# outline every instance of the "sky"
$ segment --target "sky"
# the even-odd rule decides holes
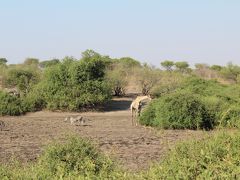
[[[165,60],[182,61],[188,61],[192,66],[196,63],[218,64],[223,65],[229,62],[240,64],[240,0],[20,0],[0,0],[0,57],[8,58],[9,64],[23,62],[25,58],[30,57],[38,58],[41,60],[47,60],[53,58],[62,58],[66,56],[73,56],[77,58],[81,58],[81,53],[87,49],[91,49],[103,55],[108,55],[113,58],[130,57],[156,66],[160,66],[160,62]]]

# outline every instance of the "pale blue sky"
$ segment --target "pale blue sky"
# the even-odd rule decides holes
[[[10,63],[18,63],[23,61],[27,57],[36,57],[42,60],[53,58],[62,58],[67,55],[80,58],[81,52],[87,49],[92,49],[102,54],[117,57],[129,56],[137,59],[141,61],[157,65],[162,61],[166,59],[178,61],[188,61],[192,64],[199,62],[203,62],[211,64],[225,64],[230,61],[240,65],[240,0],[7,0],[0,0],[0,56],[8,59]]]

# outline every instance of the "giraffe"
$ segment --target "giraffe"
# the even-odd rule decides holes
[[[134,125],[134,118],[136,122],[136,126],[138,125],[136,117],[137,118],[139,116],[140,116],[141,111],[144,104],[144,102],[148,102],[152,100],[153,99],[149,96],[137,96],[137,98],[132,102],[130,107],[132,116],[132,125]]]

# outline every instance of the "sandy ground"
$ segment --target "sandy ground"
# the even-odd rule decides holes
[[[89,138],[100,147],[100,149],[118,161],[125,169],[133,171],[140,170],[147,168],[152,162],[161,160],[166,153],[178,142],[192,138],[197,138],[201,137],[205,134],[200,131],[178,130],[172,130],[158,131],[153,129],[140,126],[136,127],[131,125],[131,116],[129,108],[132,98],[117,98],[107,105],[104,112],[72,113],[51,112],[45,111],[26,114],[28,115],[17,117],[0,117],[0,118],[7,126],[1,131],[0,129],[0,163],[4,163],[9,162],[10,158],[14,157],[23,162],[34,161],[42,151],[43,147],[54,140],[62,140],[69,134],[76,134],[80,136]],[[77,114],[87,117],[90,121],[86,122],[86,126],[76,126],[72,125],[68,122],[64,122],[64,118],[69,115],[75,115]]]

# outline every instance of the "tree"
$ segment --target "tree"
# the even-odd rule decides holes
[[[217,71],[221,71],[223,67],[219,65],[212,65],[210,68],[213,70]]]
[[[136,69],[136,74],[135,72],[136,79],[139,84],[141,88],[142,93],[143,95],[147,95],[149,94],[151,89],[158,83],[161,77],[160,71],[149,66],[144,66],[144,67]]]
[[[240,66],[235,65],[231,63],[228,63],[228,65],[226,67],[222,68],[221,73],[222,74],[224,78],[231,80],[235,82],[237,82],[238,76],[240,73]]]
[[[122,63],[126,68],[130,68],[139,67],[141,66],[140,62],[132,58],[128,57],[123,57],[119,59],[119,63]]]
[[[172,67],[174,66],[174,62],[172,61],[166,60],[162,62],[161,61],[161,66],[167,70],[168,71],[172,71]]]
[[[82,59],[88,59],[94,57],[100,57],[101,55],[93,50],[87,49],[86,51],[82,52]]]
[[[195,68],[198,69],[208,69],[210,67],[206,64],[200,63],[196,63],[198,64],[195,64]]]
[[[24,65],[32,65],[37,66],[39,63],[39,59],[35,58],[28,58],[24,61]]]
[[[189,64],[187,62],[183,61],[179,62],[176,62],[175,65],[176,68],[179,72],[184,73],[188,72],[189,70],[188,66],[189,68]]]
[[[0,58],[0,65],[6,65],[7,61],[7,59],[5,58]]]
[[[200,64],[195,64],[195,69],[196,67],[195,73],[199,76],[203,78],[209,79],[216,78],[218,77],[218,73],[213,70],[206,64],[198,63]]]
[[[29,92],[30,89],[32,85],[37,83],[38,81],[39,83],[39,74],[31,70],[19,69],[13,69],[9,71],[7,76],[6,81],[5,83],[7,87],[17,87],[20,92],[21,95],[24,95]]]
[[[78,66],[74,67],[73,71],[76,73],[75,80],[78,82],[80,82],[92,80],[102,80],[104,77],[106,68],[106,64],[105,59],[102,59],[102,56],[98,54],[94,54],[96,55],[86,56],[84,55],[80,62]]]
[[[40,66],[41,68],[45,68],[56,65],[61,62],[60,61],[59,59],[51,59],[53,60],[48,60],[40,62]]]
[[[90,61],[95,60],[95,61],[99,60],[103,63],[105,67],[109,66],[112,62],[112,59],[108,56],[103,56],[100,54],[92,50],[87,50],[83,52],[82,55],[82,59],[81,57],[80,61]]]
[[[36,87],[36,92],[41,93],[45,100],[47,109],[56,110],[72,110],[76,111],[84,108],[88,108],[103,104],[108,101],[111,97],[111,90],[108,82],[104,81],[105,70],[105,66],[104,62],[100,59],[93,56],[85,57],[79,61],[71,57],[64,58],[61,62],[54,66],[49,67],[45,70],[43,75],[43,79]]]
[[[106,73],[106,79],[110,84],[114,93],[115,96],[121,96],[125,95],[125,89],[128,83],[128,78],[126,70],[123,66],[119,65],[114,69],[112,70],[108,70]]]

